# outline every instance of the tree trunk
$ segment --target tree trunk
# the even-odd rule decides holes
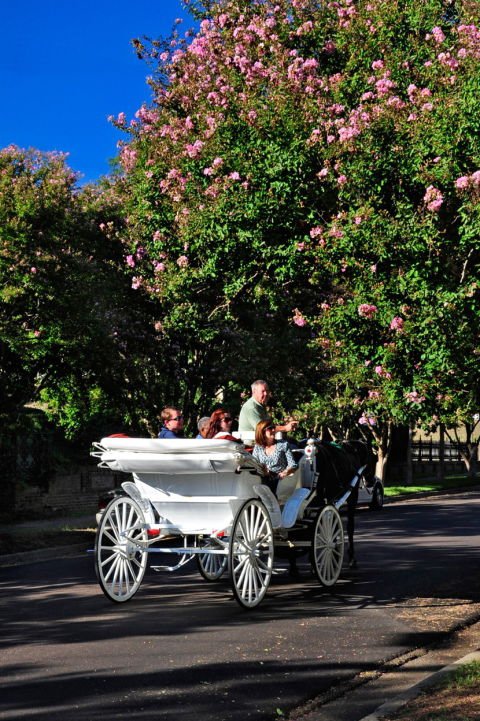
[[[372,431],[377,443],[377,460],[374,474],[384,482],[385,480],[386,470],[391,446],[392,428],[392,423],[389,422],[382,426],[381,431]]]
[[[445,476],[445,429],[444,424],[440,424],[439,431],[439,456],[437,472],[437,478],[438,482],[443,483]]]
[[[412,454],[413,432],[413,426],[409,424],[408,437],[407,451],[406,468],[406,478],[405,483],[409,486],[413,484],[413,461]]]

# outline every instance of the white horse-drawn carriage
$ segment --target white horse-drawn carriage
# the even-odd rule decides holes
[[[136,593],[144,577],[149,554],[174,554],[178,562],[173,565],[151,565],[154,570],[174,571],[195,557],[201,575],[212,582],[228,571],[235,599],[245,608],[253,608],[261,602],[270,584],[276,556],[310,552],[311,563],[320,583],[326,586],[334,585],[341,572],[344,555],[344,531],[339,511],[360,479],[363,468],[356,468],[348,483],[341,487],[335,482],[336,498],[329,497],[319,469],[319,443],[308,440],[304,450],[296,451],[299,462],[297,471],[280,482],[276,496],[262,481],[263,470],[241,442],[217,440],[170,440],[108,437],[95,444],[92,455],[98,458],[100,466],[131,474],[134,479],[121,484],[126,494],[113,499],[104,512],[97,531],[95,550],[95,567],[100,586],[107,597],[115,602],[126,602]]]

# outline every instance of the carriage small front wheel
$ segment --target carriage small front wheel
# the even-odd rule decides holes
[[[256,607],[263,599],[270,583],[273,567],[274,550],[272,525],[269,514],[262,502],[257,499],[249,499],[242,506],[238,512],[233,523],[230,540],[229,555],[229,562],[233,592],[236,599],[242,607],[249,609]]]
[[[220,579],[226,570],[228,565],[228,559],[226,555],[204,553],[206,554],[200,554],[196,557],[198,569],[203,578],[207,581],[212,582]],[[218,548],[218,545],[211,543],[207,543],[205,547],[206,550]]]
[[[96,534],[95,549],[95,569],[98,580],[104,594],[112,601],[119,603],[127,601],[136,593],[143,579],[147,564],[147,551],[139,544],[145,544],[148,539],[143,512],[135,501],[128,496],[123,496],[114,499],[107,507],[104,512]]]
[[[342,569],[344,553],[344,536],[342,520],[339,513],[333,505],[327,505],[319,511],[315,521],[311,549],[311,560],[314,571],[321,584],[327,587],[334,585],[338,579]]]

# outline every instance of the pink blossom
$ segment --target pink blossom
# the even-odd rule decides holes
[[[233,180],[240,180],[240,174],[236,171],[234,171],[230,173],[228,177]]]
[[[362,425],[368,425],[372,426],[376,425],[376,419],[372,416],[366,416],[365,414],[361,414],[363,415],[358,419],[358,423]]]
[[[311,229],[309,234],[311,238],[314,238],[321,237],[323,233],[323,229],[319,226],[317,226]]]
[[[154,272],[156,273],[163,272],[165,269],[165,264],[162,262],[155,261],[154,264]]]
[[[317,177],[319,178],[323,178],[327,176],[328,174],[328,170],[327,168],[323,168],[317,173]]]
[[[337,179],[337,183],[340,185],[344,185],[346,182],[347,184],[347,178],[346,176],[342,174]]]
[[[131,285],[132,289],[137,289],[141,287],[142,283],[142,278],[138,277],[133,277]]]
[[[185,147],[186,154],[191,158],[196,158],[200,154],[204,144],[201,140],[197,140],[192,144],[187,144]]]
[[[181,255],[177,260],[177,265],[181,268],[185,268],[189,265],[189,261],[187,256],[183,255]]]
[[[468,176],[462,176],[455,180],[455,187],[458,189],[464,189],[468,187],[470,180]]]
[[[358,306],[358,313],[361,317],[369,319],[373,317],[376,313],[378,309],[375,305],[365,303]]]
[[[377,375],[383,375],[383,367],[382,365],[378,365],[376,366],[375,366],[374,370]]]
[[[30,273],[32,274],[36,274],[37,272],[37,268],[35,267],[31,267],[30,269]]]
[[[308,324],[302,313],[300,312],[298,308],[295,308],[294,311],[293,319],[293,323],[300,327],[303,327]]]
[[[125,261],[126,259],[126,263],[129,267],[134,268],[136,264],[135,261],[134,256],[132,255],[127,255]]]
[[[413,390],[413,391],[405,393],[405,398],[410,402],[416,404],[420,404],[426,400],[425,396],[421,396],[416,390]]]
[[[390,329],[395,330],[400,332],[403,330],[404,324],[404,319],[398,316],[395,316],[392,320],[390,324]]]
[[[381,60],[377,60],[373,62],[371,67],[372,67],[373,70],[382,69],[384,68],[384,62]]]
[[[296,246],[297,248],[297,250],[302,251],[305,249],[305,243],[303,242],[298,242]]]
[[[426,206],[428,210],[435,212],[439,210],[443,203],[444,198],[441,192],[431,184],[427,189],[423,199]]]
[[[470,178],[474,185],[476,186],[480,185],[480,171],[476,170],[470,177]]]
[[[437,26],[433,28],[431,32],[436,43],[440,44],[445,40],[445,36],[441,28]]]

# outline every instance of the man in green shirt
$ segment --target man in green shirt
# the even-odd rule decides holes
[[[266,408],[266,404],[270,394],[269,388],[267,382],[262,380],[257,380],[251,385],[252,395],[244,404],[241,409],[239,417],[239,431],[242,435],[247,434],[253,437],[244,436],[246,440],[252,440],[256,429],[257,423],[262,420],[269,420],[270,416]],[[295,421],[291,421],[284,425],[275,425],[275,432],[282,431],[289,432],[295,429],[297,425]]]

